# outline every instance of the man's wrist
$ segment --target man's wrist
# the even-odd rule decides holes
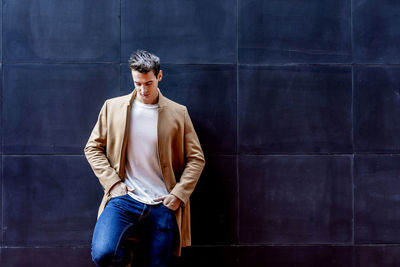
[[[174,194],[170,194],[177,198],[180,202],[180,207],[184,207],[185,205],[184,201]]]
[[[109,196],[112,196],[111,192],[117,187],[115,186],[117,186],[121,183],[123,182],[121,181],[117,181],[119,182],[114,183],[109,190],[108,193]]]

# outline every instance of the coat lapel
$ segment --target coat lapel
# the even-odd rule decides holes
[[[166,128],[167,125],[165,125],[167,121],[165,118],[167,115],[167,109],[166,100],[163,96],[159,90],[159,97],[158,106],[159,104],[158,112],[157,133],[157,140],[158,144],[157,149],[158,157],[162,174],[165,183],[168,191],[170,191],[170,186],[169,182],[164,178],[168,176],[164,173],[166,169],[165,168],[165,164],[166,160],[164,158],[165,154],[164,156],[163,152],[165,148],[166,142],[165,138]]]
[[[121,178],[125,179],[126,175],[125,174],[126,151],[127,150],[128,136],[130,125],[130,115],[133,101],[136,96],[136,90],[134,90],[130,95],[130,96],[127,101],[123,104],[124,106],[122,109],[122,116],[124,116],[123,123],[123,130],[124,128],[122,139],[123,137],[123,141],[120,153],[120,165],[118,173]]]

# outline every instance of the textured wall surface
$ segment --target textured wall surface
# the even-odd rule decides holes
[[[397,0],[219,0],[145,0],[1,0],[0,103],[1,209],[0,266],[61,266],[94,266],[90,258],[90,243],[102,190],[83,154],[83,150],[103,102],[108,98],[130,93],[133,85],[127,62],[130,54],[137,49],[146,49],[160,56],[164,73],[160,88],[164,95],[187,106],[206,155],[207,164],[192,198],[192,228],[193,246],[183,250],[183,256],[177,266],[243,267],[286,266],[386,267],[400,265],[400,5]]]

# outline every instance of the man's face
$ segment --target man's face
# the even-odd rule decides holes
[[[135,70],[131,70],[132,75],[135,86],[137,93],[137,97],[140,102],[147,104],[154,104],[158,102],[158,83],[162,78],[162,72],[161,69],[156,78],[154,71],[150,71],[147,73],[141,73]]]

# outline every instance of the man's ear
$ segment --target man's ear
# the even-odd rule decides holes
[[[161,81],[162,79],[163,74],[162,76],[162,70],[160,70],[158,74],[158,78],[157,76],[158,81]]]

